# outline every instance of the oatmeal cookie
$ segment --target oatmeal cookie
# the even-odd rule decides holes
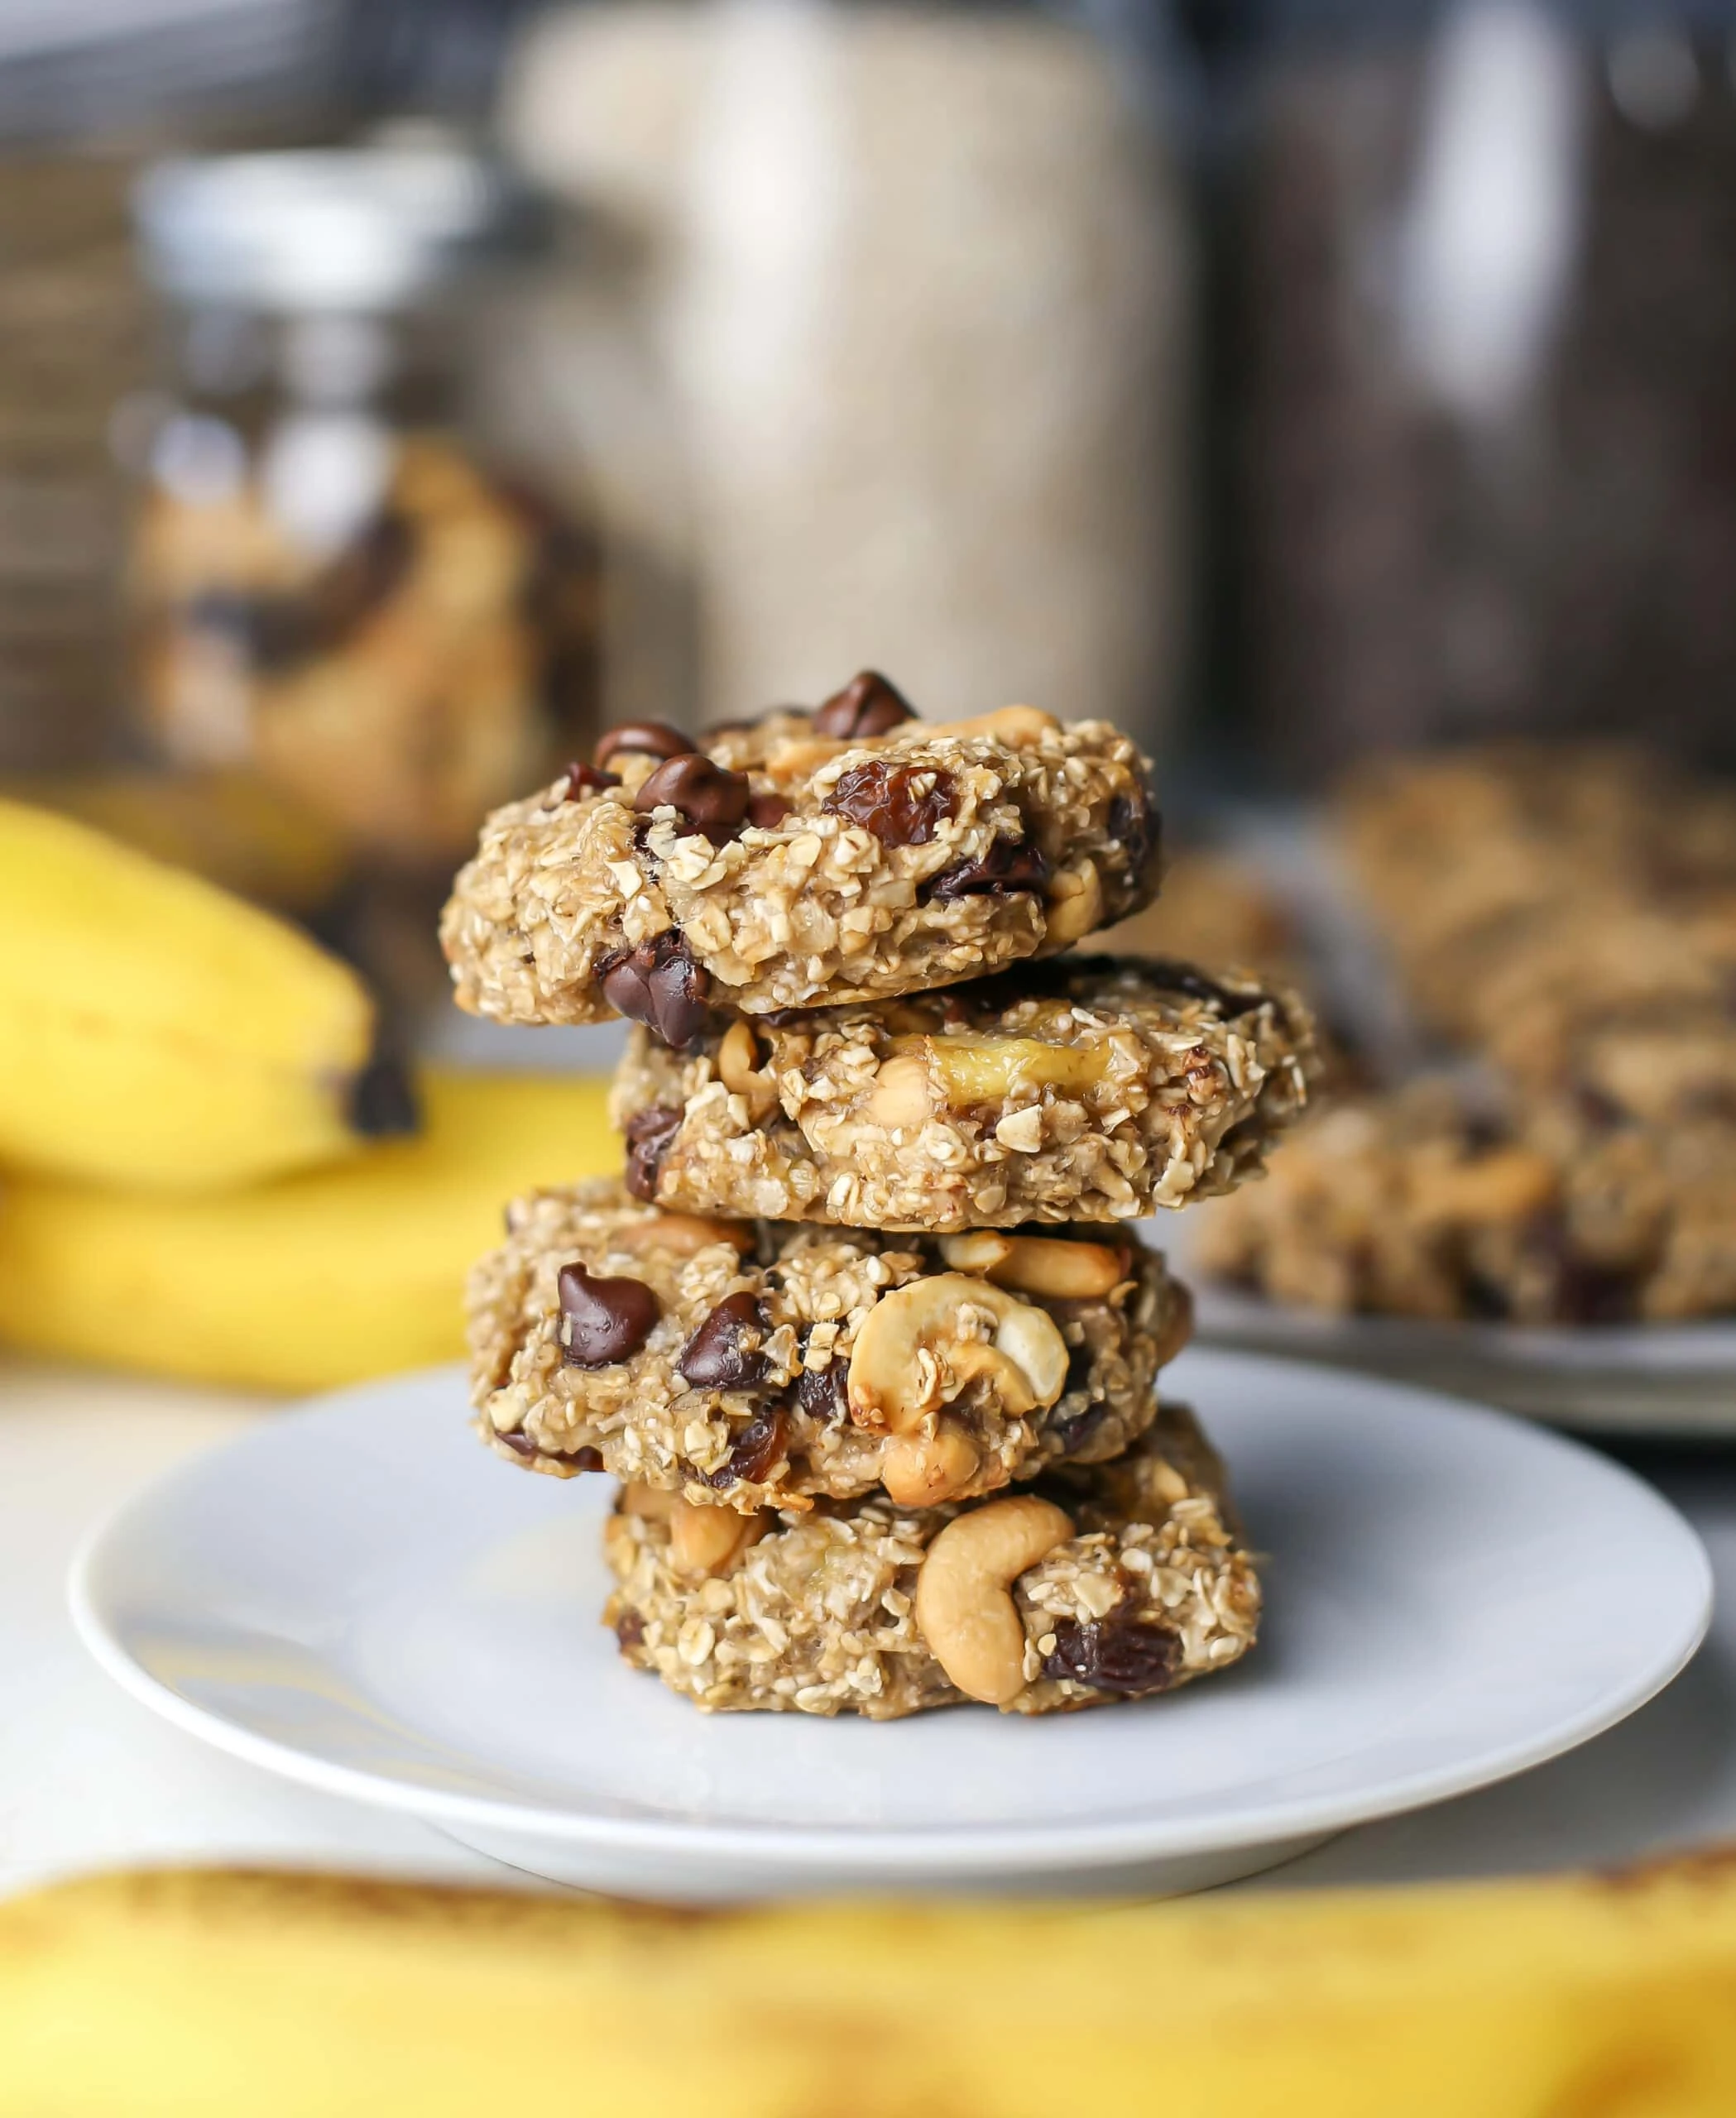
[[[958,982],[1063,948],[1149,901],[1156,890],[1157,827],[1145,764],[1131,742],[1102,721],[1068,725],[1024,707],[945,726],[917,722],[881,680],[864,678],[813,716],[779,713],[759,727],[713,733],[702,750],[680,733],[656,726],[610,731],[591,764],[488,819],[477,856],[459,873],[441,927],[461,1006],[515,1023],[582,1023],[624,1013],[679,1048],[702,1034],[712,1007],[749,1013],[884,999]]]
[[[1267,1144],[1302,1109],[1317,1061],[1312,1018],[1293,994],[1179,965],[1078,956],[888,1005],[810,1012],[710,1030],[683,1056],[635,1033],[616,1083],[611,1110],[629,1139],[628,1185],[639,1196],[678,1209],[939,1233],[1038,1222],[1125,1220],[1228,1189],[1261,1164]]]
[[[628,1488],[607,1528],[606,1554],[618,1584],[604,1612],[626,1659],[708,1710],[778,1710],[891,1718],[974,1699],[1015,1713],[1039,1714],[1149,1697],[1236,1662],[1255,1641],[1260,1606],[1259,1584],[1225,1498],[1222,1469],[1186,1408],[1167,1404],[1130,1454],[1110,1464],[1051,1473],[1035,1488],[971,1505],[903,1510],[883,1498],[724,1521],[730,1536],[678,1559],[685,1516],[698,1512],[642,1488]]]
[[[1714,1120],[1656,1126],[1632,1123],[1614,1106],[1587,1097],[1499,1100],[1483,1085],[1443,1077],[1340,1105],[1299,1128],[1264,1185],[1216,1204],[1199,1220],[1196,1256],[1202,1270],[1286,1302],[1333,1311],[1571,1324],[1690,1318],[1736,1311],[1736,1126]]]
[[[535,1194],[510,1208],[508,1240],[472,1272],[468,1298],[478,1429],[499,1454],[560,1476],[595,1468],[722,1510],[795,1509],[885,1489],[903,1507],[983,1494],[1061,1461],[1094,1463],[1124,1450],[1153,1419],[1154,1376],[1187,1338],[1191,1305],[1158,1257],[1117,1232],[1112,1242],[987,1234],[938,1239],[698,1219],[639,1205],[608,1179]]]

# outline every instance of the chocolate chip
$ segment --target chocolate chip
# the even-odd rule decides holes
[[[628,754],[645,755],[665,760],[691,752],[693,740],[684,733],[661,722],[625,723],[605,731],[594,752],[595,763],[601,767],[617,755]]]
[[[978,860],[962,862],[942,872],[927,886],[925,895],[931,899],[951,901],[973,894],[1004,895],[1043,889],[1049,876],[1049,864],[1039,849],[1008,836],[995,839],[985,854]]]
[[[1043,1663],[1045,1677],[1070,1678],[1111,1693],[1134,1698],[1163,1691],[1173,1682],[1182,1657],[1178,1635],[1166,1627],[1129,1618],[1118,1618],[1113,1612],[1104,1621],[1083,1623],[1062,1620],[1054,1626],[1055,1646]]]
[[[666,760],[647,778],[635,798],[635,808],[645,813],[664,806],[674,807],[693,827],[717,840],[731,835],[741,823],[748,811],[751,786],[746,775],[728,770],[702,754],[689,751]]]
[[[746,822],[757,829],[773,829],[791,812],[792,804],[783,797],[773,793],[751,796],[746,806]]]
[[[816,733],[832,739],[865,740],[876,737],[917,716],[909,704],[889,681],[875,671],[864,671],[822,705],[813,716]]]
[[[766,1332],[766,1322],[755,1295],[744,1291],[724,1298],[711,1311],[683,1346],[676,1363],[684,1379],[693,1387],[725,1389],[751,1387],[764,1380],[767,1363],[758,1348]]]
[[[830,1424],[844,1417],[847,1411],[848,1362],[835,1357],[823,1369],[803,1369],[798,1383],[797,1397],[799,1406],[808,1417],[821,1424]]]
[[[651,1105],[632,1114],[625,1123],[628,1145],[625,1176],[626,1186],[632,1196],[647,1203],[654,1203],[661,1163],[683,1123],[683,1111],[676,1106]]]
[[[693,1042],[708,1021],[709,975],[694,961],[680,930],[670,927],[630,952],[614,951],[598,960],[603,996],[620,1014],[646,1026],[671,1048],[682,1049]]]
[[[618,776],[580,761],[568,764],[565,782],[559,798],[568,802],[578,800],[584,793],[621,786],[622,783]]]
[[[870,831],[885,844],[894,846],[926,844],[933,838],[938,824],[956,812],[956,790],[951,774],[929,767],[912,766],[875,759],[844,772],[822,806],[826,812],[842,816]]]
[[[559,1301],[565,1320],[560,1332],[566,1363],[587,1368],[613,1365],[627,1358],[642,1347],[661,1315],[660,1306],[652,1289],[637,1278],[592,1275],[581,1260],[562,1267],[558,1276]]]
[[[645,1630],[645,1618],[638,1610],[631,1608],[623,1612],[616,1622],[615,1630],[618,1645],[623,1653],[630,1653],[637,1650],[642,1646]]]
[[[1130,875],[1142,876],[1158,851],[1160,823],[1149,783],[1142,775],[1136,779],[1134,793],[1116,797],[1111,803],[1105,825],[1107,836],[1125,851]]]
[[[739,1479],[760,1483],[783,1452],[785,1422],[781,1408],[774,1406],[760,1411],[740,1433],[724,1465],[708,1475],[707,1481],[714,1489],[726,1490]]]

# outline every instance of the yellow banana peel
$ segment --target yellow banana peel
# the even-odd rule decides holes
[[[348,1154],[358,1144],[349,1101],[373,1042],[373,1007],[357,975],[296,931],[254,906],[59,814],[0,798],[0,1162],[112,1184],[195,1191],[243,1183]]]
[[[1214,1900],[1134,1907],[893,1905],[707,1914],[285,1876],[175,1873],[84,1881],[0,1908],[0,2113],[46,2118],[1065,2118],[1072,2112],[1250,2118],[1728,2118],[1736,2109],[1736,1858],[1628,1877]]]
[[[0,1185],[0,1341],[31,1352],[166,1375],[274,1390],[309,1391],[453,1357],[462,1350],[461,1287],[468,1263],[498,1239],[502,1204],[517,1191],[619,1167],[620,1143],[606,1123],[604,1084],[584,1078],[435,1072],[419,1083],[424,1129],[411,1138],[376,1143],[350,1161],[246,1191],[194,1199],[103,1191],[25,1176]]]

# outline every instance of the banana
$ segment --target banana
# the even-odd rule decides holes
[[[286,1875],[165,1873],[82,1881],[0,1908],[0,2111],[58,2118],[465,2118],[496,2110],[519,2118],[801,2118],[849,2112],[851,2118],[1056,2118],[1063,2112],[1159,2112],[1177,2118],[1724,2118],[1736,2107],[1736,1857],[1638,1875],[1360,1893],[1242,1896],[1152,1905],[818,1906],[713,1914]]]
[[[462,1352],[461,1285],[469,1263],[497,1239],[502,1200],[543,1181],[602,1172],[619,1165],[620,1143],[606,1123],[604,1084],[581,1078],[435,1072],[418,1083],[424,1127],[416,1137],[376,1143],[350,1161],[243,1191],[193,1199],[110,1191],[22,1176],[0,1187],[0,1340],[37,1354],[271,1391],[309,1391],[453,1357]]]
[[[161,864],[70,819],[9,800],[0,800],[0,1162],[113,1184],[194,1191],[239,1184],[348,1154],[358,1143],[351,1100],[373,1042],[373,1009],[355,973],[287,925],[191,875]]]

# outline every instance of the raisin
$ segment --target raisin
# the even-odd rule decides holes
[[[710,1312],[683,1346],[676,1363],[684,1379],[693,1387],[725,1389],[751,1387],[764,1380],[767,1363],[757,1347],[767,1331],[765,1316],[754,1294],[743,1291],[724,1298]]]
[[[826,701],[814,716],[815,732],[828,738],[853,740],[874,739],[916,717],[914,709],[890,683],[875,671],[863,671],[846,687]]]
[[[739,1480],[761,1483],[783,1450],[785,1424],[782,1408],[774,1406],[760,1411],[738,1435],[726,1464],[708,1475],[707,1481],[714,1489],[726,1490]]]
[[[612,951],[597,960],[602,994],[619,1013],[650,1028],[665,1044],[679,1050],[692,1043],[708,1022],[709,975],[694,961],[681,931],[669,927],[631,951]]]
[[[654,1203],[661,1163],[681,1126],[683,1114],[678,1107],[658,1105],[645,1108],[629,1117],[625,1126],[628,1143],[625,1176],[626,1188],[632,1196],[647,1203]]]
[[[722,767],[702,754],[689,752],[666,760],[645,779],[635,798],[635,809],[648,813],[662,806],[672,807],[695,829],[718,842],[738,829],[748,811],[751,785],[746,775]]]
[[[603,1460],[601,1452],[594,1446],[585,1445],[574,1451],[544,1450],[521,1433],[497,1434],[496,1439],[521,1458],[571,1464],[580,1472],[602,1471]]]
[[[635,1651],[640,1648],[644,1641],[645,1625],[642,1614],[635,1609],[630,1608],[623,1612],[616,1622],[615,1631],[619,1647],[624,1654]]]
[[[601,767],[618,754],[645,755],[665,760],[692,751],[691,738],[664,723],[625,723],[605,732],[596,747],[595,763]]]
[[[1111,803],[1105,827],[1109,839],[1124,847],[1130,876],[1143,876],[1158,850],[1160,823],[1148,782],[1140,775],[1131,794],[1117,796]]]
[[[895,846],[925,844],[933,840],[939,823],[955,814],[957,797],[951,774],[932,768],[908,765],[874,759],[843,773],[822,806],[827,812],[840,815],[873,833],[884,845]]]
[[[1269,1004],[1282,1017],[1282,1009],[1273,996],[1257,989],[1240,990],[1220,984],[1190,966],[1171,961],[1152,959],[1140,966],[1147,984],[1161,991],[1178,994],[1216,1009],[1225,1018],[1239,1016]]]
[[[1048,881],[1049,863],[1039,849],[1010,837],[996,837],[981,859],[959,863],[939,875],[927,886],[926,895],[933,900],[951,901],[972,894],[1007,895],[1021,892],[1040,891]]]
[[[1054,1627],[1055,1645],[1043,1662],[1043,1675],[1053,1679],[1069,1678],[1118,1695],[1138,1697],[1166,1690],[1173,1682],[1182,1660],[1179,1636],[1168,1627],[1127,1617],[1119,1618],[1113,1612],[1104,1620],[1081,1624],[1072,1620],[1059,1621]]]
[[[566,1363],[583,1368],[596,1368],[619,1363],[642,1348],[661,1315],[660,1306],[652,1288],[634,1277],[595,1276],[581,1260],[563,1266],[558,1276],[559,1300],[564,1320],[562,1339]]]
[[[848,1362],[835,1358],[822,1369],[803,1369],[797,1387],[797,1400],[803,1412],[819,1424],[830,1424],[846,1416]]]

